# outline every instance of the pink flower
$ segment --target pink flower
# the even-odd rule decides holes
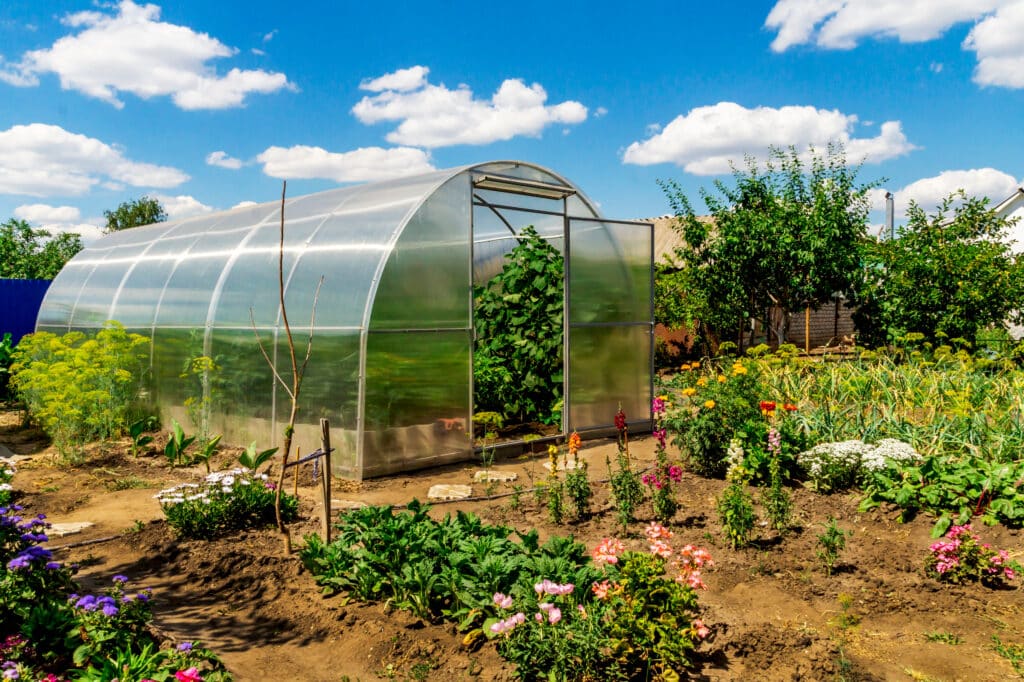
[[[666,527],[656,522],[652,522],[643,530],[648,540],[653,541],[659,539],[667,540],[673,538],[673,533]]]
[[[666,441],[667,433],[665,428],[658,428],[660,429],[655,429],[652,433],[657,442],[658,446],[662,449],[666,448]]]
[[[175,673],[175,677],[178,682],[202,682],[203,679],[195,666],[183,671],[178,671]]]
[[[611,586],[608,580],[603,580],[605,581],[592,583],[592,591],[597,599],[602,600],[606,599]]]
[[[499,592],[493,595],[493,603],[500,608],[504,609],[508,609],[512,607],[513,601],[511,597]]]
[[[652,399],[652,413],[656,416],[664,413],[666,408],[665,402],[663,398],[659,396],[657,396]]]
[[[668,476],[671,481],[676,482],[681,481],[682,475],[682,468],[676,465],[671,465],[668,470]]]
[[[559,622],[562,617],[562,613],[559,608],[553,606],[548,612],[548,618],[549,624],[555,624]]]
[[[695,634],[698,639],[703,639],[707,637],[710,633],[710,629],[703,623],[701,619],[695,619],[693,622],[693,626]]]
[[[625,551],[623,543],[617,539],[611,538],[606,538],[592,551],[592,559],[597,564],[605,563],[616,564],[618,561],[618,555]]]
[[[651,553],[662,558],[667,559],[672,555],[673,551],[670,545],[663,540],[658,539],[653,541],[650,546]]]
[[[543,622],[544,620],[544,614],[543,614],[539,612],[535,614],[535,620],[539,623]]]

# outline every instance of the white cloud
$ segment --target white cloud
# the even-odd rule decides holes
[[[857,120],[856,115],[848,115],[836,110],[826,110],[808,106],[760,107],[749,109],[732,102],[721,102],[714,105],[699,107],[677,117],[661,130],[652,134],[645,140],[631,143],[624,153],[623,161],[630,164],[645,165],[673,163],[696,175],[724,174],[731,171],[731,164],[742,165],[745,157],[765,158],[770,147],[786,148],[792,146],[801,151],[812,145],[823,149],[830,141],[845,145],[848,160],[854,164],[865,160],[874,163],[906,154],[915,148],[906,138],[898,121],[883,122],[878,136],[870,138],[852,136]]]
[[[13,216],[28,222],[37,228],[45,230],[50,234],[55,236],[67,232],[76,233],[82,236],[83,241],[88,242],[102,236],[104,223],[103,218],[92,218],[85,221],[81,220],[80,210],[76,207],[70,206],[53,206],[45,204],[31,204],[15,207]]]
[[[368,125],[386,121],[399,121],[397,128],[386,135],[386,139],[394,144],[433,148],[461,144],[480,145],[513,138],[520,135],[539,136],[545,127],[551,124],[577,124],[587,119],[588,109],[579,102],[567,101],[554,105],[546,105],[547,93],[540,84],[527,85],[520,79],[506,79],[489,100],[476,99],[467,84],[452,90],[443,85],[433,85],[426,82],[427,68],[414,67],[363,83],[363,89],[380,90],[379,94],[364,97],[353,107],[352,112],[360,122]],[[398,79],[396,75],[422,68],[413,75],[420,76],[420,82],[413,87],[414,79],[411,74]]]
[[[930,71],[937,74],[941,73],[944,67],[943,63],[939,62],[931,62],[929,66]]]
[[[205,33],[199,33],[188,27],[159,21],[161,8],[152,4],[138,5],[130,0],[121,0],[114,15],[103,11],[87,11],[65,16],[63,22],[71,29],[83,29],[59,39],[49,48],[26,52],[17,64],[0,65],[0,79],[12,85],[27,86],[38,84],[40,74],[53,73],[59,77],[62,88],[81,92],[121,108],[125,105],[117,95],[126,91],[144,99],[167,95],[182,109],[217,109],[241,106],[250,93],[270,93],[294,87],[283,73],[234,68],[220,76],[209,61],[234,56],[237,51]]]
[[[1024,88],[1024,42],[1019,38],[1024,32],[1024,0],[778,0],[766,18],[765,26],[778,32],[770,47],[780,53],[796,45],[811,44],[828,49],[852,49],[864,38],[895,38],[904,43],[929,41],[938,38],[956,24],[975,23],[962,45],[963,49],[975,52],[978,60],[973,79],[978,85]],[[930,68],[937,73],[941,71],[942,64],[931,63]]]
[[[298,178],[303,179],[319,178],[332,180],[341,183],[373,181],[434,170],[427,153],[419,149],[404,147],[386,149],[378,147],[361,148],[347,152],[331,152],[319,147],[299,145],[287,148],[273,146],[268,148],[257,157],[266,175],[286,179]]]
[[[236,170],[242,167],[243,163],[241,160],[229,156],[226,152],[218,150],[210,153],[206,158],[206,164],[228,169]]]
[[[279,31],[278,29],[274,29],[264,35],[262,39],[264,43],[270,42],[276,35]]]
[[[161,203],[169,219],[176,219],[211,213],[215,210],[213,207],[206,205],[189,195],[177,195],[177,196],[158,194],[152,196]]]
[[[599,118],[604,116],[608,113],[608,109],[606,107],[598,106],[594,113],[595,118]]]
[[[77,207],[69,206],[53,206],[45,204],[30,204],[16,207],[13,212],[15,217],[34,224],[45,223],[63,222],[68,223],[80,220],[80,211]]]
[[[988,197],[992,207],[1013,193],[1020,184],[1013,176],[993,168],[986,168],[963,170],[946,170],[936,176],[920,179],[900,189],[894,190],[894,208],[897,222],[904,218],[910,201],[913,200],[929,213],[934,212],[941,202],[953,192],[962,189],[970,196]],[[876,189],[871,192],[872,207],[879,210],[884,209],[885,189]]]
[[[964,42],[963,47],[976,53],[978,61],[973,78],[976,83],[985,86],[1000,86],[1012,88],[1024,88],[1024,42],[1021,38],[1024,33],[1024,1],[1019,0],[999,8],[993,15],[987,17],[974,26]]]
[[[258,202],[248,200],[244,200],[239,202],[231,207],[232,210],[235,209],[258,205]]]
[[[36,196],[57,196],[82,195],[97,183],[115,182],[129,185],[161,188],[177,186],[188,180],[189,176],[176,168],[133,161],[125,157],[123,151],[94,138],[70,132],[58,126],[37,123],[26,125],[17,125],[0,132],[0,193]]]
[[[954,25],[975,20],[1006,4],[1018,0],[778,0],[766,19],[765,26],[778,32],[771,46],[774,51],[782,52],[793,46],[812,43],[820,47],[835,49],[852,49],[863,38],[895,38],[904,43],[921,42],[936,39]]]
[[[367,79],[360,83],[360,89],[375,92],[390,90],[402,92],[417,89],[427,84],[426,78],[430,68],[418,65],[412,67],[395,71],[371,80]]]

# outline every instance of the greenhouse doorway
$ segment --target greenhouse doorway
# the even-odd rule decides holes
[[[633,431],[650,429],[650,400],[653,393],[653,226],[648,223],[609,220],[581,215],[584,201],[571,186],[485,174],[474,179],[472,197],[473,334],[472,381],[473,429],[476,447],[558,438],[572,431],[587,433],[609,432],[616,411],[623,410]]]

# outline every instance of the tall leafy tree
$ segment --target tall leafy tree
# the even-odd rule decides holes
[[[112,232],[165,221],[168,217],[163,207],[158,200],[147,196],[123,202],[114,210],[105,210],[104,215],[107,221],[106,227],[108,232]]]
[[[859,268],[867,233],[868,193],[877,183],[857,184],[858,167],[848,166],[842,145],[830,144],[822,154],[812,150],[808,162],[794,149],[772,149],[764,166],[748,157],[745,170],[734,169],[732,186],[720,180],[714,183],[715,193],[704,188],[699,192],[713,220],[698,220],[684,191],[674,180],[661,183],[674,211],[685,244],[673,254],[685,292],[683,317],[712,345],[738,337],[753,318],[768,326],[779,344],[787,340],[791,312],[821,306],[832,301],[834,293],[850,291]]]
[[[893,341],[910,332],[920,333],[933,342],[942,334],[949,338],[962,338],[974,344],[979,331],[991,326],[1005,327],[1007,322],[1020,318],[1020,311],[1024,306],[1024,261],[1012,253],[1007,236],[1015,221],[1007,220],[988,207],[988,199],[969,197],[961,190],[945,198],[935,214],[929,215],[919,206],[912,202],[907,215],[908,220],[896,239],[875,242],[870,250],[863,282],[857,292],[858,309],[854,317],[863,342],[878,345]]]
[[[45,230],[32,228],[26,221],[12,218],[0,225],[0,277],[19,279],[53,279],[68,260],[83,248],[80,236],[74,233],[62,233],[55,236]]]

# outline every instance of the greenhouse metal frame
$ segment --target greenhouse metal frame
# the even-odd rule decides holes
[[[37,320],[38,331],[96,330],[112,319],[151,339],[147,396],[167,423],[172,418],[203,432],[223,434],[225,442],[277,444],[291,404],[256,345],[258,333],[283,376],[291,372],[279,302],[278,258],[282,256],[287,312],[301,357],[306,339],[312,337],[312,352],[303,385],[294,441],[307,452],[319,444],[319,418],[328,417],[332,427],[332,468],[338,475],[360,479],[473,458],[473,288],[498,272],[524,226],[531,225],[564,255],[564,398],[561,431],[595,435],[611,432],[616,411],[624,410],[634,431],[650,430],[653,365],[653,226],[643,222],[605,220],[579,189],[553,171],[521,161],[498,161],[330,190],[283,201],[285,243],[280,250],[281,201],[111,233],[89,245],[66,265],[47,293]],[[321,275],[325,279],[314,309],[314,298]]]

